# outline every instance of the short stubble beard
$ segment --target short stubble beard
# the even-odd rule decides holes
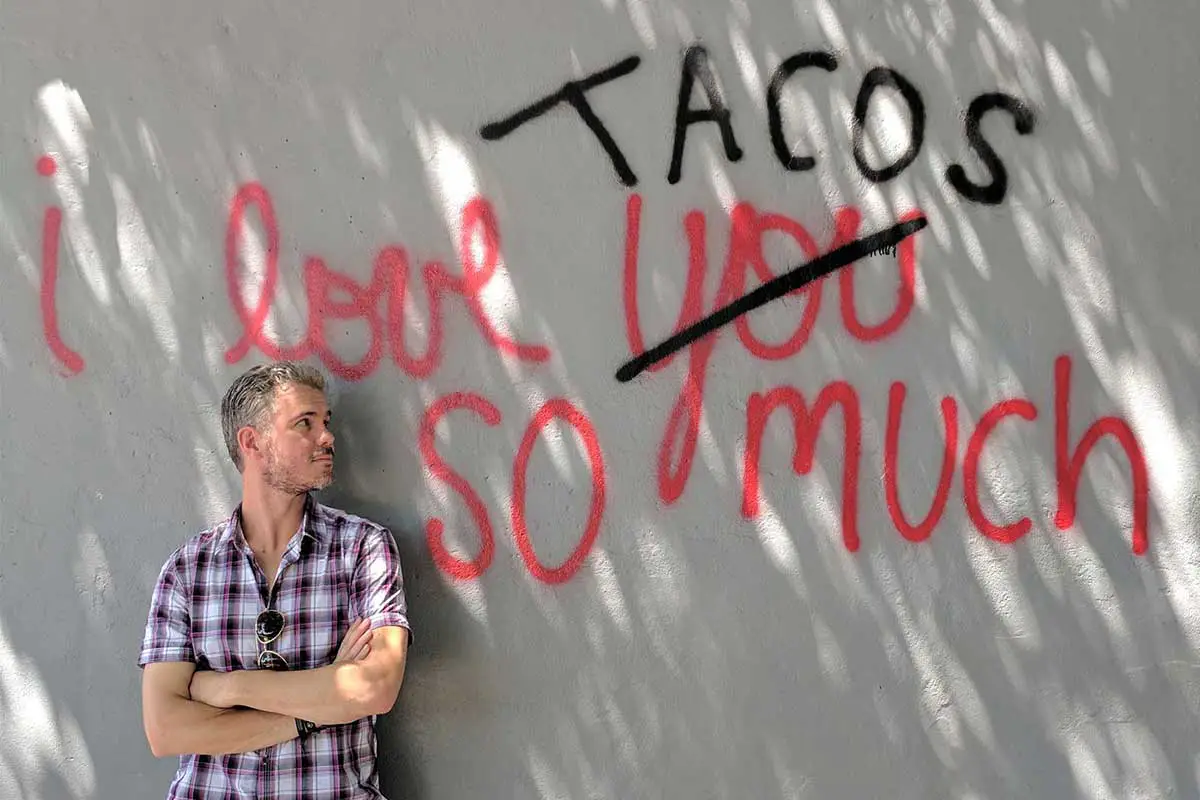
[[[264,483],[276,490],[286,494],[301,495],[311,491],[327,488],[332,482],[332,472],[329,476],[305,483],[295,477],[295,472],[286,468],[280,463],[273,445],[269,443],[266,449],[266,462],[263,478]]]

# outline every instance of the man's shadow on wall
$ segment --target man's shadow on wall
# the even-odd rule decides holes
[[[472,621],[454,598],[448,595],[426,545],[422,520],[402,497],[393,503],[365,497],[353,477],[338,479],[317,497],[320,501],[385,526],[391,531],[400,554],[408,613],[413,630],[413,640],[408,653],[405,682],[393,711],[377,721],[379,783],[385,797],[421,800],[432,796],[432,789],[423,775],[421,754],[417,743],[420,727],[434,721],[411,713],[416,707],[428,708],[428,704],[408,699],[412,685],[422,683],[422,677],[461,654],[461,636],[472,627]],[[386,461],[393,464],[399,459],[385,459],[385,450],[395,439],[394,433],[380,431],[378,402],[369,393],[349,390],[338,399],[337,414],[342,423],[337,442],[338,457],[347,460],[346,474],[364,475]],[[414,450],[412,462],[417,463],[415,435],[410,441],[399,443]],[[413,486],[411,480],[396,480],[396,486]]]

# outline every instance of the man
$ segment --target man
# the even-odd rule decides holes
[[[375,716],[391,710],[402,682],[410,636],[398,553],[389,531],[366,520],[317,503],[309,494],[332,482],[334,444],[322,373],[300,363],[282,362],[253,368],[235,380],[223,397],[221,413],[226,446],[242,477],[242,502],[227,520],[189,540],[167,559],[156,584],[139,661],[143,669],[143,716],[147,739],[156,757],[180,755],[180,765],[167,798],[286,798],[298,800],[381,798],[376,767]]]

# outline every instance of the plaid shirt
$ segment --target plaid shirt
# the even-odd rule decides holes
[[[369,616],[372,628],[395,626],[409,628],[398,552],[389,531],[374,523],[318,503],[309,496],[301,526],[283,554],[277,579],[268,598],[268,583],[245,540],[240,525],[240,507],[228,520],[190,539],[165,562],[155,587],[138,666],[154,662],[194,662],[199,670],[225,671],[255,669],[260,646],[255,635],[255,617],[268,606],[283,613],[286,623],[282,635],[272,645],[294,669],[311,669],[331,664],[353,619]],[[375,717],[368,717],[257,751],[220,756],[183,755],[167,800],[233,800],[237,798],[284,798],[306,800],[381,798],[376,769]]]

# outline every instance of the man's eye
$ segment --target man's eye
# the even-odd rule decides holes
[[[311,426],[311,422],[307,419],[303,419],[299,421],[298,425],[307,428]]]

